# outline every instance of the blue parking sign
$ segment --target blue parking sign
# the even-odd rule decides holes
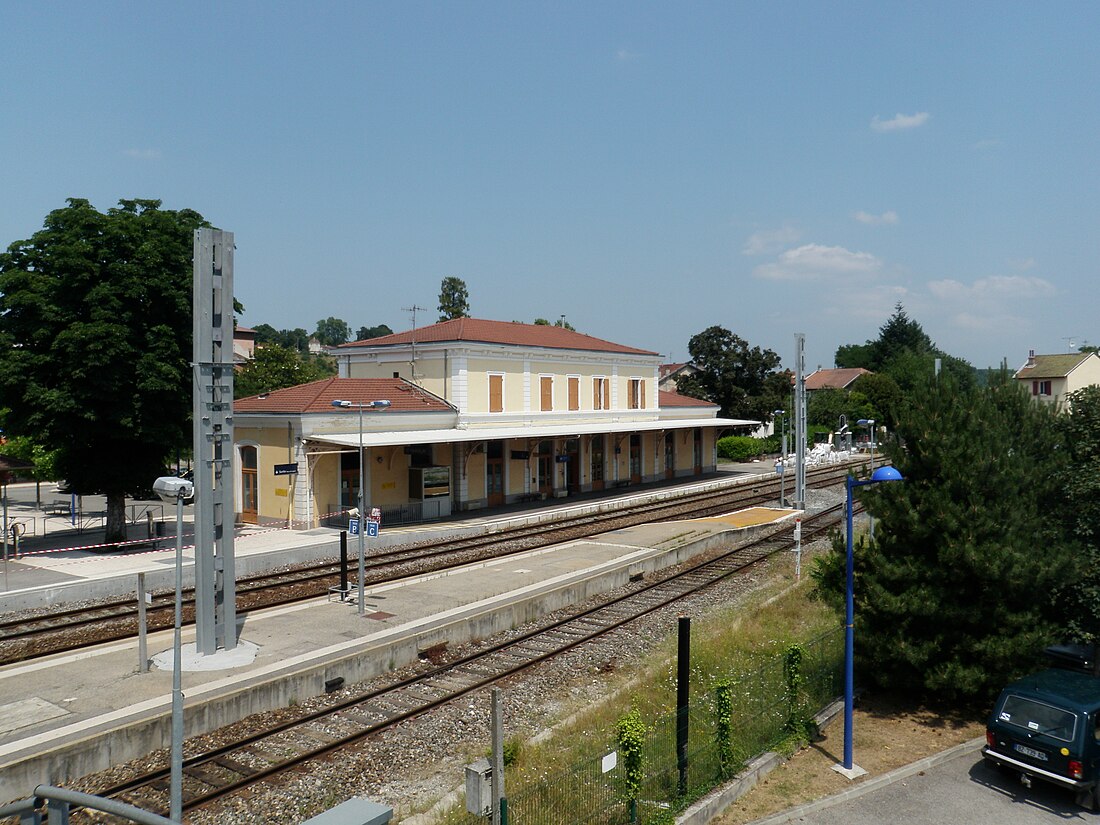
[[[366,523],[366,537],[377,537],[379,534],[379,524],[377,521],[369,520]]]

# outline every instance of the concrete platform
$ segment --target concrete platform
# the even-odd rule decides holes
[[[255,713],[281,707],[324,692],[325,682],[341,676],[348,684],[387,672],[415,660],[422,650],[444,642],[453,645],[513,628],[561,607],[627,582],[633,575],[660,569],[794,515],[793,511],[755,508],[737,516],[641,526],[441,573],[427,575],[368,589],[367,616],[360,617],[354,605],[322,599],[248,615],[239,625],[239,638],[251,656],[228,656],[223,670],[183,669],[186,735],[197,735]],[[24,797],[39,783],[59,784],[168,745],[170,732],[171,657],[157,657],[171,649],[171,631],[149,636],[149,654],[169,667],[140,672],[136,640],[103,645],[91,651],[61,655],[0,670],[0,801]],[[173,553],[162,559],[130,557],[64,561],[27,573],[65,576],[66,582],[40,584],[24,592],[65,590],[106,581],[133,580],[137,567],[152,564],[171,565]],[[331,534],[314,536],[301,552],[332,555],[335,543]],[[513,519],[487,518],[465,528],[483,532]],[[183,644],[194,643],[193,633],[185,629]],[[290,552],[269,546],[268,555]]]
[[[7,560],[0,559],[0,614],[70,601],[136,593],[136,574],[145,573],[147,590],[169,590],[174,588],[174,538],[161,539],[159,548],[140,547],[106,553],[66,547],[91,544],[96,539],[83,534],[56,533],[25,543],[19,559],[12,553]],[[367,539],[367,552],[404,543],[466,535],[482,535],[517,525],[542,523],[568,516],[604,512],[635,503],[668,499],[682,494],[750,484],[760,476],[750,470],[757,465],[736,465],[737,469],[719,472],[697,480],[645,486],[614,494],[594,494],[458,514],[445,521],[393,527],[383,524],[380,537]],[[284,565],[302,563],[339,556],[338,529],[289,530],[284,527],[238,527],[233,545],[238,578]],[[194,551],[188,538],[193,531],[191,507],[184,507],[184,586],[193,584]],[[21,507],[11,506],[11,512],[35,513],[29,501]],[[169,512],[166,527],[174,537],[175,517]],[[351,554],[356,552],[355,539],[349,539]]]

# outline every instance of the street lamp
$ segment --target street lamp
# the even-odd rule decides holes
[[[360,518],[358,538],[358,612],[360,616],[365,615],[365,591],[364,587],[365,571],[365,556],[364,533],[366,512],[365,507],[364,474],[365,461],[363,439],[363,409],[383,409],[391,406],[390,400],[380,400],[363,403],[359,403],[346,400],[332,400],[332,407],[345,408],[357,408],[359,412],[359,484],[358,507]]]
[[[194,496],[193,483],[177,477],[168,476],[155,479],[153,489],[164,502],[176,502],[176,546],[173,668],[170,765],[170,809],[169,818],[176,823],[182,823],[182,780],[183,714],[181,632],[182,616],[182,539],[183,501]],[[139,598],[144,598],[144,594],[139,594]]]
[[[781,455],[779,471],[781,481],[780,500],[780,506],[784,506],[785,480],[785,463],[787,455],[787,440],[785,422],[785,410],[775,410],[772,414],[780,419],[781,439]]]
[[[833,768],[848,778],[852,779],[865,773],[863,769],[853,765],[852,726],[854,695],[854,663],[853,659],[854,639],[854,588],[853,557],[853,488],[884,482],[904,480],[902,476],[893,466],[883,466],[874,471],[870,479],[856,480],[850,474],[846,479],[846,517],[847,521],[846,578],[845,655],[844,756],[842,765],[837,765]]]

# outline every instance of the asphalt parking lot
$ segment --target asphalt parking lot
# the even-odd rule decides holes
[[[978,751],[971,751],[920,772],[871,789],[840,802],[833,802],[817,809],[794,811],[785,819],[775,817],[762,821],[774,825],[782,821],[815,825],[940,825],[1034,825],[1061,822],[1100,822],[1100,815],[1078,807],[1071,793],[1036,781],[1030,790],[1019,783],[1017,777],[985,764]]]

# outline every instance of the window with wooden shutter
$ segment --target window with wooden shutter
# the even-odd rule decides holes
[[[579,377],[573,376],[568,377],[568,410],[573,411],[579,410]]]
[[[553,411],[553,380],[552,376],[540,376],[541,398],[541,411]]]
[[[603,405],[602,409],[607,410],[611,410],[610,379],[605,377],[606,378],[601,379],[602,383],[602,393]]]
[[[499,374],[489,374],[489,412],[495,413],[503,412],[503,380],[504,376]]]
[[[628,405],[629,409],[640,409],[644,403],[642,383],[640,379],[631,378],[629,382]]]

